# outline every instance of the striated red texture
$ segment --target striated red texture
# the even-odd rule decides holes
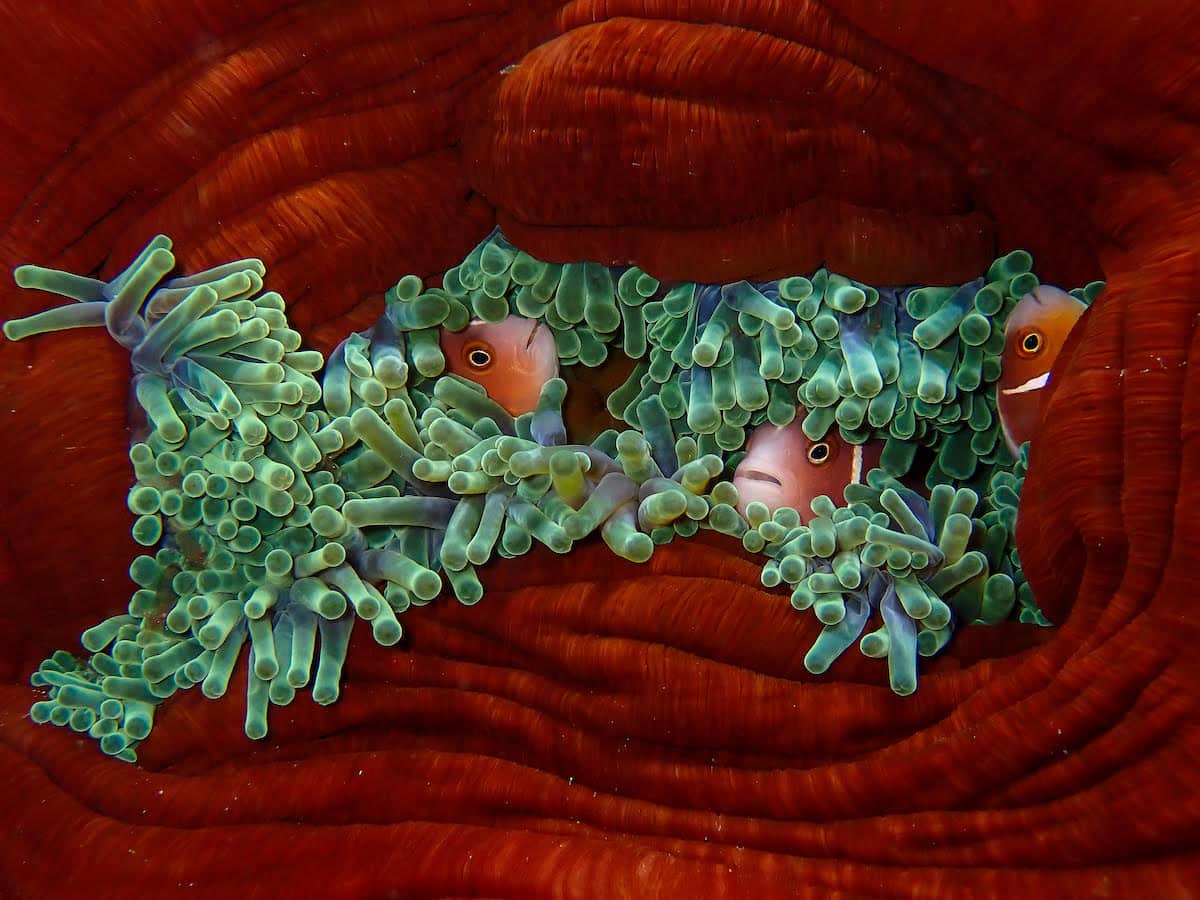
[[[947,12],[939,2],[643,0],[280,3],[137,0],[113,6],[0,2],[0,259],[113,274],[154,231],[170,232],[187,271],[248,253],[263,256],[301,331],[320,349],[376,316],[382,289],[404,272],[432,275],[457,261],[497,220],[517,243],[542,258],[635,261],[661,276],[719,279],[830,267],[879,283],[963,279],[1012,246],[1032,249],[1044,279],[1074,285],[1103,273],[1110,285],[1063,355],[1025,489],[1021,556],[1056,630],[970,628],[924,672],[915,697],[892,696],[883,666],[850,652],[819,680],[801,666],[816,624],[756,585],[756,568],[726,540],[676,542],[642,568],[615,561],[602,547],[487,569],[487,598],[472,610],[444,602],[406,616],[407,642],[387,651],[356,635],[341,701],[318,710],[306,696],[274,715],[266,742],[244,739],[240,701],[182,697],[163,707],[137,768],[105,759],[88,739],[28,723],[26,677],[41,658],[124,604],[129,593],[125,355],[94,332],[0,345],[0,620],[5,652],[0,658],[0,895],[30,897],[162,895],[475,897],[1080,895],[1174,897],[1200,893],[1196,564],[1200,556],[1200,150],[1200,11],[1162,0],[1079,4],[1014,0]],[[45,300],[0,286],[4,317],[31,312]]]

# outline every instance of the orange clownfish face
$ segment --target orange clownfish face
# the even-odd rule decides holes
[[[818,496],[827,495],[840,505],[846,485],[861,482],[867,471],[878,464],[882,447],[877,441],[855,446],[844,442],[834,427],[820,440],[813,441],[803,432],[801,424],[807,411],[799,406],[796,419],[782,428],[765,423],[754,430],[746,445],[746,454],[735,470],[733,482],[738,492],[738,510],[744,516],[749,502],[760,501],[772,511],[782,507],[794,507],[805,521],[811,517],[810,503]]]
[[[1016,457],[1023,442],[1030,440],[1038,423],[1051,368],[1075,324],[1088,308],[1084,303],[1059,289],[1048,285],[1041,285],[1017,303],[1006,323],[1001,375],[998,385],[997,404],[1002,429],[1008,449]]]
[[[542,321],[510,316],[495,324],[473,319],[462,331],[442,331],[440,343],[446,362],[446,370],[482,385],[489,396],[514,416],[534,411],[542,386],[558,374],[558,356],[555,342],[550,330]]]

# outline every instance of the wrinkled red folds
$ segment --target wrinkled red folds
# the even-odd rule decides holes
[[[756,567],[733,543],[712,537],[664,547],[646,567],[618,563],[601,547],[487,568],[485,601],[468,610],[446,601],[405,615],[406,642],[388,651],[357,634],[339,703],[274,709],[266,741],[245,739],[237,683],[219,704],[188,695],[163,706],[136,768],[104,758],[89,739],[29,723],[27,674],[54,648],[75,648],[81,629],[121,609],[128,596],[127,361],[98,331],[1,345],[0,614],[0,757],[2,761],[0,894],[26,897],[158,893],[381,896],[852,896],[1071,894],[1171,897],[1200,891],[1196,607],[1192,583],[1200,549],[1200,352],[1193,349],[1200,302],[1200,154],[1197,150],[1199,12],[1168,3],[1054,4],[1023,0],[950,15],[937,3],[595,0],[567,3],[137,3],[20,6],[0,12],[0,149],[0,264],[30,261],[111,276],[153,232],[169,232],[187,271],[246,254],[262,255],[300,330],[319,350],[378,315],[383,288],[407,271],[435,277],[498,222],[516,243],[542,258],[634,261],[660,276],[715,280],[832,268],[878,284],[965,279],[1013,246],[1032,250],[1042,279],[1071,286],[1103,274],[1109,286],[1060,359],[1025,489],[1020,548],[1053,630],[969,628],[924,669],[917,695],[898,699],[886,687],[886,668],[851,651],[819,679],[802,669],[816,623],[756,584]],[[32,313],[48,300],[0,286],[3,317]]]

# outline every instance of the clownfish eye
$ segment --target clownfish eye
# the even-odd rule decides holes
[[[820,465],[826,462],[830,456],[830,447],[828,442],[823,441],[812,444],[807,452],[807,456],[810,462],[816,465]]]
[[[492,348],[487,345],[482,343],[472,343],[464,347],[462,352],[465,360],[472,368],[479,370],[486,370],[492,364],[493,358]]]
[[[1045,342],[1043,334],[1038,329],[1030,329],[1019,336],[1017,351],[1020,356],[1029,357],[1036,355],[1043,349]]]

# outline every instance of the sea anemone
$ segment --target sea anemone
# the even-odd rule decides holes
[[[1195,11],[1175,5],[1005,3],[959,13],[937,3],[579,2],[564,4],[263,3],[11,6],[3,13],[3,265],[32,261],[107,281],[158,231],[176,238],[181,272],[198,272],[250,251],[263,257],[292,325],[323,354],[379,318],[379,289],[409,271],[431,284],[495,227],[536,259],[636,266],[660,279],[755,283],[826,267],[868,285],[959,284],[982,274],[1000,248],[1027,247],[1047,282],[1079,285],[1103,272],[1106,290],[1059,357],[1020,496],[1019,561],[1053,630],[1012,623],[958,629],[947,651],[922,662],[918,693],[898,699],[879,661],[846,652],[824,676],[810,676],[802,660],[823,626],[758,584],[762,566],[723,534],[675,540],[635,566],[599,542],[487,568],[485,602],[429,606],[398,648],[378,648],[364,626],[352,635],[338,703],[316,707],[305,694],[272,715],[268,741],[246,741],[241,706],[185,690],[160,710],[135,766],[116,765],[73,732],[30,725],[28,672],[128,600],[129,531],[128,352],[85,331],[0,346],[5,479],[0,479],[2,627],[0,738],[7,773],[0,883],[17,896],[191,891],[215,896],[252,888],[378,894],[827,896],[925,893],[1183,895],[1196,890],[1194,622],[1189,610],[1197,554],[1193,496],[1197,208]],[[38,312],[46,299],[0,285],[5,317]],[[612,386],[593,369],[570,393],[604,400]]]
[[[14,272],[17,283],[76,301],[4,324],[9,339],[98,325],[130,352],[134,395],[145,420],[129,453],[136,480],[128,498],[134,541],[157,552],[134,559],[129,610],[85,631],[86,662],[55,652],[31,678],[49,696],[31,707],[32,719],[88,732],[107,753],[133,762],[159,703],[197,684],[211,700],[224,696],[244,646],[248,646],[245,733],[264,739],[269,705],[287,706],[310,681],[317,704],[336,701],[354,621],[369,621],[377,643],[391,647],[403,634],[396,614],[435,599],[446,581],[461,604],[474,605],[485,593],[475,567],[528,553],[535,541],[560,554],[595,532],[618,557],[644,564],[658,545],[705,528],[740,538],[749,552],[765,552],[764,585],[789,584],[794,608],[812,611],[825,627],[804,660],[809,671],[820,675],[858,638],[873,614],[883,620],[859,645],[865,656],[888,658],[892,691],[906,696],[917,689],[917,655],[933,656],[948,644],[961,605],[965,623],[1003,619],[1017,594],[1015,543],[1020,472],[1000,439],[996,397],[1007,314],[1038,285],[1028,253],[1010,252],[983,277],[957,288],[878,290],[827,272],[754,285],[664,285],[634,266],[617,272],[595,263],[549,265],[519,251],[497,231],[482,242],[433,289],[407,274],[387,294],[388,306],[375,325],[340,342],[327,364],[289,327],[281,295],[261,292],[266,267],[253,258],[166,280],[176,261],[165,236],[155,238],[109,283],[27,264]],[[846,441],[885,440],[882,465],[845,487],[846,508],[818,495],[805,525],[795,508],[750,503],[741,517],[736,487],[726,479],[751,427],[787,425],[799,402],[810,408],[802,429],[815,440],[836,426]],[[521,336],[509,354],[528,355],[540,321],[550,325],[562,364],[600,365],[612,344],[645,357],[609,400],[610,412],[631,427],[572,444],[562,415],[567,383],[495,355],[488,324]],[[481,385],[447,372],[441,341],[467,329],[474,315],[476,340],[458,352],[484,353],[509,381],[528,378],[535,407],[514,417]],[[932,448],[924,481],[933,489],[928,501],[893,478],[909,474],[919,447]],[[976,520],[979,495],[963,485],[991,477],[990,512]],[[1045,622],[1021,578],[1022,619]]]

